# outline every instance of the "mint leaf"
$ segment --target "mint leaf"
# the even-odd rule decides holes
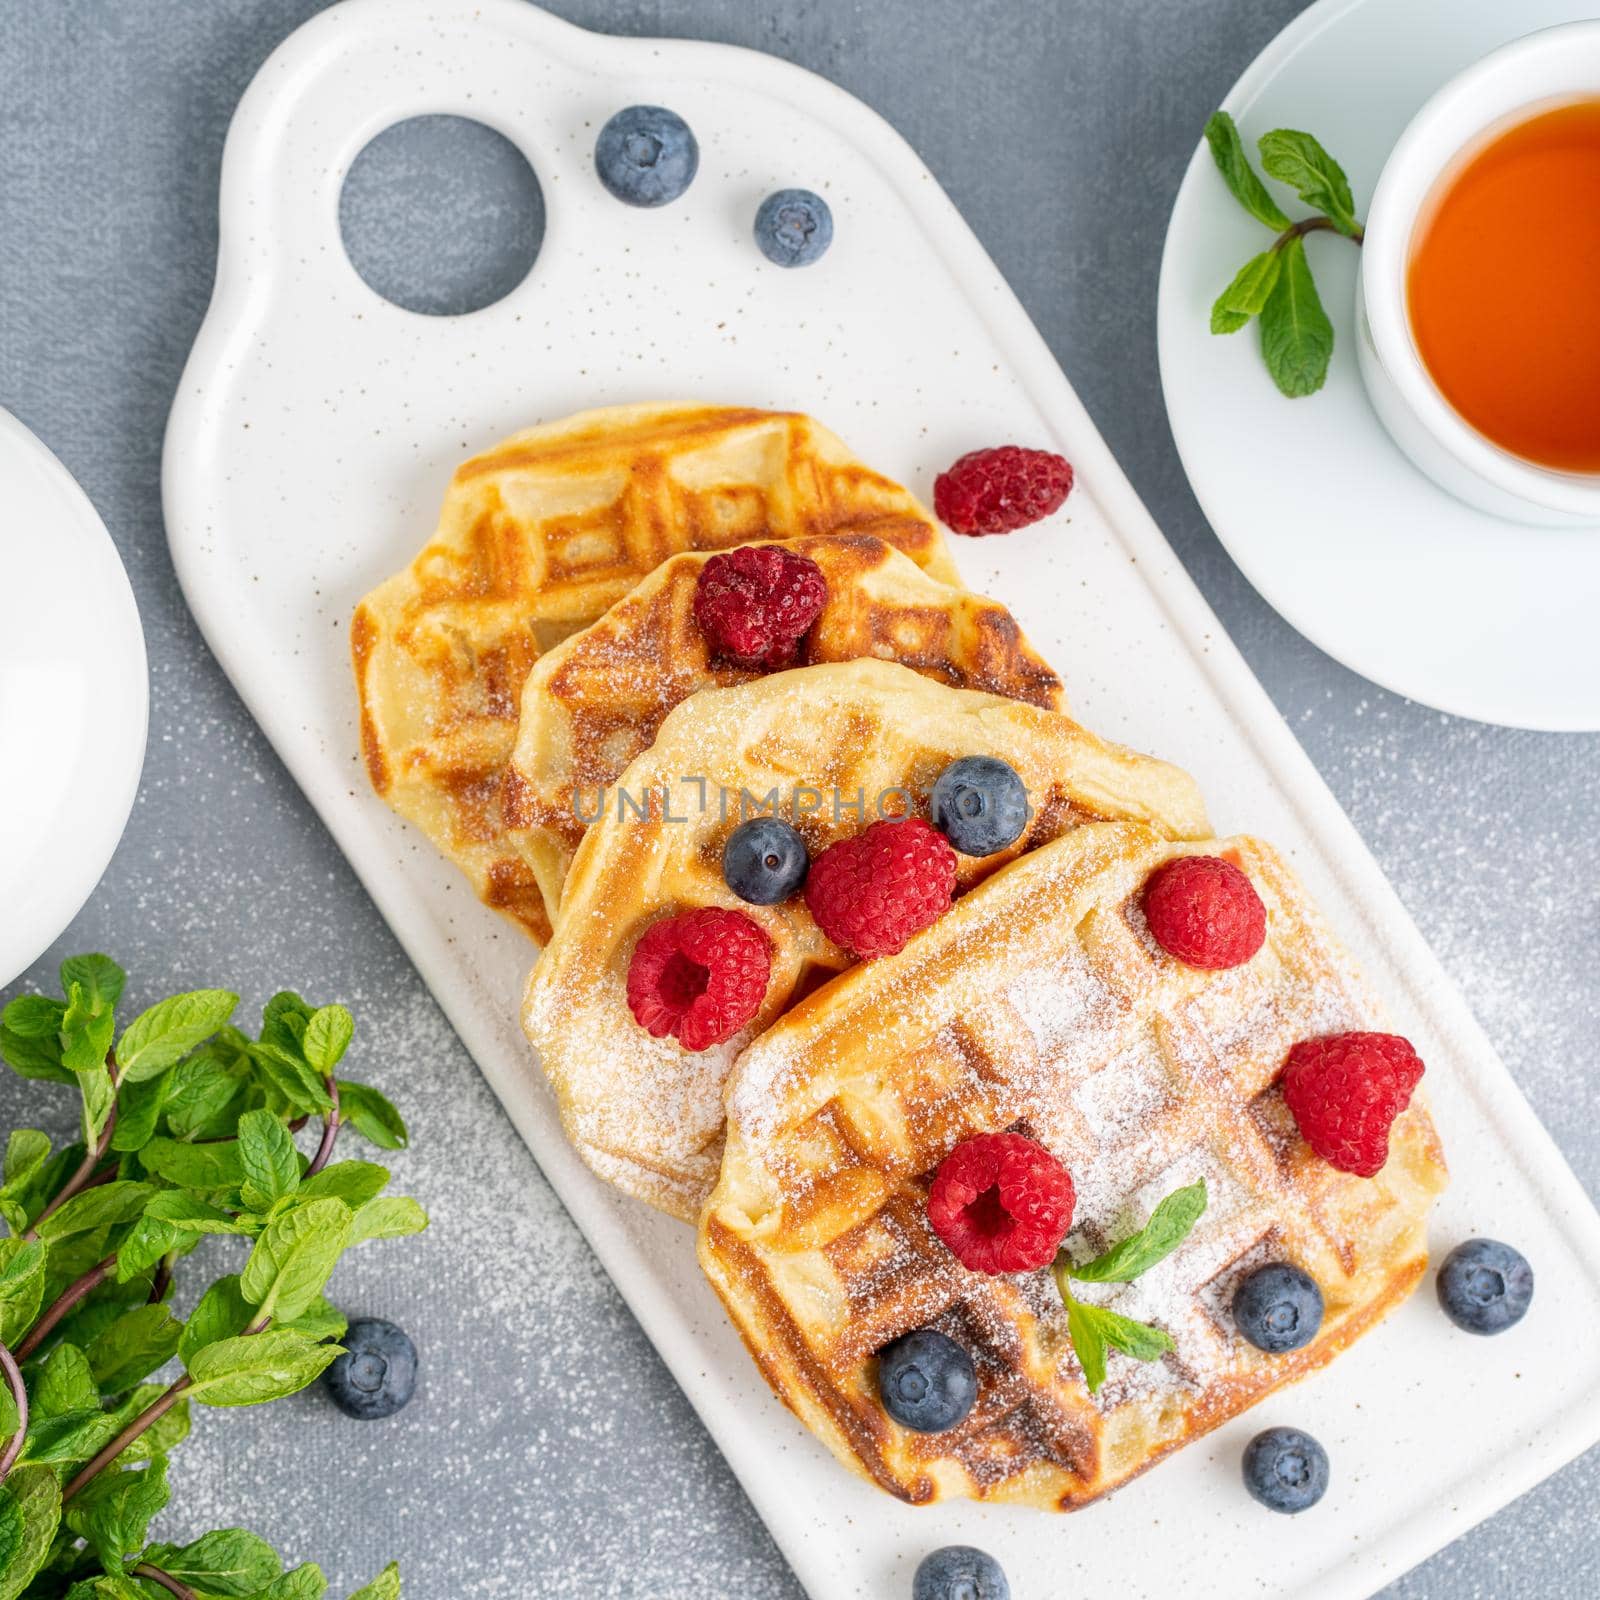
[[[349,1238],[353,1213],[341,1200],[315,1199],[285,1212],[270,1223],[257,1240],[241,1275],[240,1288],[246,1300],[258,1308],[258,1314],[291,1320],[306,1310],[323,1290]]]
[[[1068,1319],[1069,1337],[1082,1369],[1090,1396],[1096,1394],[1105,1381],[1107,1352],[1099,1327],[1090,1314],[1093,1308],[1069,1295],[1063,1289],[1063,1299]]]
[[[43,1418],[98,1407],[100,1395],[84,1351],[75,1345],[64,1342],[57,1345],[33,1373],[30,1388],[31,1409]]]
[[[1277,387],[1287,397],[1302,397],[1315,392],[1323,386],[1334,343],[1334,331],[1322,306],[1307,262],[1303,240],[1294,237],[1282,249],[1283,264],[1279,278],[1259,315],[1263,357]]]
[[[239,1118],[239,1150],[243,1175],[240,1195],[251,1211],[267,1211],[275,1201],[294,1192],[300,1183],[300,1165],[293,1139],[286,1126],[270,1111],[254,1110]]]
[[[1087,1282],[1131,1282],[1172,1253],[1188,1235],[1207,1206],[1206,1184],[1202,1180],[1172,1192],[1158,1204],[1145,1226],[1137,1233],[1088,1262],[1066,1268],[1070,1277]]]
[[[278,1095],[285,1106],[298,1114],[322,1114],[330,1108],[331,1101],[324,1081],[296,1050],[292,1052],[262,1043],[252,1048],[252,1058],[261,1075]]]
[[[352,1245],[374,1239],[401,1237],[419,1233],[427,1228],[429,1219],[420,1204],[410,1197],[384,1196],[367,1202],[355,1211],[347,1242]]]
[[[111,1010],[96,1010],[80,984],[74,983],[68,989],[68,1004],[61,1023],[60,1036],[63,1066],[76,1073],[98,1072],[105,1066],[114,1035],[114,1018]]]
[[[405,1149],[410,1142],[405,1123],[396,1109],[378,1090],[362,1084],[341,1080],[338,1084],[342,1119],[373,1144],[385,1149]]]
[[[292,1330],[272,1329],[262,1333],[223,1340],[200,1349],[189,1364],[190,1397],[210,1406],[241,1406],[267,1402],[298,1392],[316,1379],[344,1350],[336,1344],[319,1344]]]
[[[1269,248],[1246,263],[1218,298],[1212,309],[1210,327],[1213,334],[1231,333],[1243,327],[1251,318],[1259,313],[1276,282],[1281,268],[1281,255],[1275,248]]]
[[[1291,186],[1305,203],[1328,217],[1341,232],[1354,238],[1362,232],[1355,214],[1352,194],[1345,173],[1311,134],[1281,128],[1264,134],[1259,142],[1263,166],[1270,176]]]
[[[292,1329],[317,1342],[327,1339],[341,1339],[347,1330],[348,1322],[345,1315],[320,1295],[309,1308],[291,1321],[279,1322],[278,1326]]]
[[[118,1251],[117,1281],[125,1283],[154,1265],[161,1257],[175,1250],[187,1254],[204,1234],[245,1234],[251,1231],[249,1225],[234,1218],[229,1213],[183,1190],[164,1190],[156,1193]]]
[[[178,1352],[186,1367],[190,1365],[195,1354],[205,1346],[239,1336],[251,1318],[251,1307],[240,1292],[238,1274],[231,1274],[218,1279],[209,1286],[186,1323],[179,1345]]]
[[[181,1187],[207,1193],[237,1188],[243,1180],[243,1169],[237,1141],[208,1144],[190,1144],[158,1136],[149,1142],[139,1153],[139,1160],[147,1171]]]
[[[51,1143],[48,1135],[38,1130],[22,1128],[13,1130],[8,1137],[3,1166],[3,1183],[5,1192],[13,1194],[20,1192],[40,1170],[50,1155]]]
[[[30,1418],[22,1459],[27,1462],[48,1464],[85,1462],[112,1440],[121,1429],[114,1415],[94,1408],[69,1412],[52,1417]]]
[[[291,991],[281,991],[273,996],[264,1006],[259,1037],[261,1043],[281,1049],[293,1055],[299,1055],[308,1023],[315,1011],[301,997]]]
[[[1291,225],[1290,220],[1271,198],[1250,163],[1234,121],[1227,112],[1218,110],[1207,122],[1204,133],[1215,162],[1229,190],[1245,209],[1260,222],[1276,231],[1281,231]]]
[[[135,1082],[160,1074],[227,1023],[238,1004],[238,996],[224,990],[206,989],[172,997],[157,1004],[142,1014],[125,1030],[117,1047],[117,1057],[124,1081]]]
[[[392,1562],[376,1578],[351,1595],[348,1600],[399,1600],[401,1589],[398,1563]]]
[[[306,1563],[284,1574],[260,1591],[252,1600],[323,1600],[327,1590],[327,1581],[319,1566],[314,1563]]]
[[[341,1005],[327,1005],[316,1010],[307,1021],[301,1045],[306,1061],[324,1077],[330,1076],[348,1048],[353,1036],[354,1022],[350,1012]]]
[[[17,1600],[46,1561],[55,1539],[61,1512],[60,1488],[54,1473],[46,1467],[24,1467],[13,1470],[0,1488],[0,1600]]]
[[[110,1148],[120,1154],[140,1149],[154,1134],[166,1101],[170,1075],[122,1086],[117,1099],[118,1117]]]
[[[80,986],[95,1012],[109,1012],[120,1002],[127,976],[118,964],[103,954],[87,954],[68,958],[61,963],[59,974],[63,993],[69,993],[74,984]]]
[[[69,1199],[36,1226],[39,1239],[48,1243],[103,1227],[129,1222],[140,1216],[156,1191],[151,1185],[131,1180],[119,1180],[82,1191]]]
[[[8,1024],[0,1023],[0,1054],[18,1075],[30,1079],[72,1084],[74,1076],[62,1064],[62,1054],[58,1033],[54,1031],[47,1035],[21,1034]]]
[[[46,1279],[46,1250],[43,1244],[18,1238],[0,1239],[0,1341],[10,1347],[18,1343],[37,1317],[42,1302]]]
[[[228,1136],[235,1132],[238,1104],[248,1087],[253,1066],[246,1042],[229,1027],[201,1046],[160,1081],[166,1084],[166,1131],[173,1137],[183,1141]]]
[[[141,1559],[158,1567],[172,1577],[211,1596],[249,1597],[281,1575],[282,1563],[270,1544],[256,1535],[240,1528],[218,1529],[185,1546],[155,1543],[142,1552]]]
[[[21,1038],[52,1038],[59,1033],[66,1007],[62,1001],[41,995],[22,995],[9,1002],[0,1013],[0,1024]]]
[[[116,1099],[116,1090],[108,1071],[102,1065],[93,1070],[77,1072],[74,1076],[81,1095],[81,1137],[86,1147],[96,1146]]]
[[[123,1313],[89,1343],[85,1352],[96,1383],[107,1393],[119,1393],[158,1369],[177,1352],[183,1327],[164,1304],[144,1304]]]
[[[134,1470],[105,1471],[87,1483],[63,1512],[67,1527],[90,1542],[103,1565],[113,1574],[121,1574],[125,1559],[144,1545],[150,1520],[166,1505],[170,1493],[166,1481],[166,1463],[164,1459]]]
[[[354,1208],[379,1195],[390,1180],[389,1170],[377,1164],[358,1160],[349,1160],[331,1164],[319,1173],[303,1180],[297,1192],[301,1198],[324,1197],[339,1198]]]
[[[1105,1381],[1107,1346],[1115,1348],[1141,1361],[1156,1360],[1174,1347],[1171,1338],[1164,1332],[1101,1307],[1066,1296],[1069,1334],[1091,1395],[1096,1394]]]

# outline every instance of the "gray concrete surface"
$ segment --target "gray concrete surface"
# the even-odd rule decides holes
[[[0,399],[40,433],[81,480],[108,522],[134,580],[150,644],[153,724],[144,785],[125,840],[96,896],[60,946],[114,950],[134,972],[134,999],[214,980],[241,986],[251,1004],[285,983],[356,1006],[360,1068],[404,1105],[417,1138],[396,1169],[436,1219],[423,1242],[368,1251],[343,1268],[335,1290],[347,1307],[395,1317],[413,1330],[427,1363],[422,1396],[393,1424],[347,1424],[314,1393],[255,1412],[205,1415],[177,1462],[168,1538],[239,1520],[274,1538],[291,1557],[324,1560],[340,1594],[399,1554],[411,1596],[797,1597],[799,1589],[705,1434],[582,1243],[344,862],[222,677],[187,614],[165,550],[157,474],[164,416],[211,287],[221,140],[236,99],[265,55],[319,0],[9,0],[0,6]],[[1187,489],[1160,407],[1153,333],[1157,264],[1170,201],[1204,118],[1244,64],[1299,7],[1295,0],[554,0],[560,14],[603,30],[722,39],[777,53],[831,77],[882,111],[922,153],[1013,283],[1176,548],[1384,865],[1592,1193],[1600,1189],[1595,962],[1600,905],[1600,738],[1527,735],[1450,719],[1381,692],[1320,655],[1267,609],[1223,553]],[[1393,1597],[1588,1597],[1600,1592],[1600,1456],[1590,1455],[1394,1586]],[[516,174],[491,160],[465,202],[487,237],[518,238],[493,220]],[[0,1079],[0,1129],[36,1120],[50,1090]],[[408,221],[361,205],[351,221],[380,262]]]

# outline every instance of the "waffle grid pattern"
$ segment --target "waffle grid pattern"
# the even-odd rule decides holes
[[[1285,1382],[1321,1366],[1407,1293],[1425,1266],[1425,1215],[1445,1176],[1437,1138],[1419,1102],[1396,1124],[1391,1161],[1377,1180],[1352,1179],[1319,1161],[1300,1140],[1273,1084],[1287,1047],[1302,1036],[1382,1024],[1375,1006],[1279,857],[1255,840],[1175,845],[1136,825],[1080,828],[991,879],[900,957],[858,969],[815,1005],[802,1004],[743,1055],[730,1088],[730,1138],[721,1181],[702,1222],[702,1261],[772,1385],[843,1460],[902,1498],[917,1502],[964,1494],[1068,1509],[1096,1497]],[[1069,1247],[1081,1260],[1135,1229],[1167,1192],[1203,1176],[1211,1201],[1195,1232],[1166,1262],[1131,1285],[1081,1286],[1081,1297],[1168,1329],[1177,1349],[1149,1366],[1113,1354],[1108,1384],[1091,1400],[1066,1336],[1065,1317],[1048,1273],[992,1279],[964,1270],[925,1223],[925,1183],[944,1153],[971,1133],[1013,1127],[1047,1144],[1072,1170],[1080,1195]],[[1136,891],[1153,868],[1183,850],[1231,854],[1255,881],[1269,907],[1268,946],[1235,973],[1199,973],[1163,956],[1143,928]],[[980,1371],[980,1402],[963,1425],[945,1435],[914,1435],[889,1422],[876,1395],[873,1353],[899,1334],[931,1324],[967,1345]],[[1291,1356],[1266,1357],[1234,1336],[1226,1308],[1239,1275],[1268,1258],[1296,1260],[1322,1285],[1328,1309],[1317,1341]]]
[[[363,599],[352,620],[352,652],[360,698],[362,751],[374,789],[466,872],[480,896],[542,942],[550,932],[544,897],[522,854],[505,844],[501,780],[514,745],[524,683],[538,656],[595,619],[665,559],[687,550],[713,550],[764,538],[870,531],[946,582],[958,581],[936,523],[906,490],[857,462],[839,440],[805,416],[732,408],[647,404],[589,412],[519,434],[457,469],[435,534],[413,563]]]

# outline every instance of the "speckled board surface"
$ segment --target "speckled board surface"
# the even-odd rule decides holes
[[[181,1457],[173,1537],[221,1521],[247,1521],[299,1558],[321,1558],[346,1589],[397,1553],[414,1596],[798,1594],[758,1522],[331,844],[214,667],[185,610],[167,559],[158,498],[159,443],[167,405],[209,292],[221,134],[239,93],[270,48],[315,4],[62,4],[8,9],[0,49],[0,395],[77,473],[111,527],[139,593],[152,660],[152,734],[144,788],[119,857],[64,946],[106,946],[131,965],[137,994],[226,979],[254,1002],[283,983],[351,1002],[363,1020],[362,1066],[408,1110],[418,1142],[395,1166],[436,1217],[421,1243],[365,1252],[340,1271],[339,1299],[410,1326],[428,1361],[422,1396],[399,1422],[359,1429],[310,1395],[259,1412],[209,1416]],[[1595,778],[1600,739],[1507,733],[1439,717],[1371,689],[1302,642],[1264,607],[1224,557],[1188,495],[1160,411],[1154,356],[1154,281],[1166,210],[1204,114],[1293,5],[828,3],[753,8],[728,0],[554,6],[575,22],[622,31],[719,38],[774,51],[833,77],[895,121],[930,164],[1009,277],[1172,541],[1361,829],[1592,1193],[1600,1183],[1595,1091],[1584,1075],[1598,1009],[1592,971],[1600,909]],[[1600,1542],[1590,1510],[1600,1468],[1591,1456],[1394,1587],[1403,1596],[1590,1595],[1600,1586]],[[451,188],[486,249],[516,251],[515,176],[492,158]],[[376,272],[415,256],[412,215],[352,204]],[[392,158],[424,207],[426,150],[465,162],[483,153],[471,139],[418,140]],[[0,1081],[0,1129],[30,1118],[42,1090]]]

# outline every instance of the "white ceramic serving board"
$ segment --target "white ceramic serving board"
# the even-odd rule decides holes
[[[1344,817],[1158,533],[1018,303],[927,171],[887,125],[832,85],[778,61],[724,47],[593,37],[513,0],[349,0],[305,25],[265,65],[239,107],[224,153],[218,283],[168,425],[164,474],[169,537],[187,596],[223,665],[337,838],[816,1600],[905,1600],[916,1561],[932,1546],[972,1541],[1001,1557],[1018,1600],[1094,1592],[1118,1596],[1366,1595],[1600,1436],[1600,1344],[1570,1334],[1600,1321],[1600,1221]],[[1063,451],[1080,474],[1068,515],[1007,539],[954,543],[967,581],[1006,600],[1062,674],[1084,722],[1192,769],[1222,830],[1255,829],[1286,847],[1420,1046],[1457,1181],[1437,1216],[1438,1245],[1484,1230],[1517,1241],[1537,1265],[1540,1295],[1523,1327],[1498,1342],[1455,1333],[1425,1291],[1323,1376],[1268,1403],[1077,1518],[963,1505],[912,1511],[839,1468],[769,1395],[696,1269],[690,1231],[606,1190],[572,1156],[515,1018],[530,947],[474,899],[449,866],[370,794],[359,762],[345,624],[357,598],[421,547],[454,464],[515,428],[582,408],[656,397],[806,409],[840,432],[863,458],[929,496],[934,472],[967,449],[1009,439]],[[472,316],[428,320],[379,301],[350,268],[337,233],[339,186],[362,145],[392,122],[420,113],[457,113],[489,123],[522,148],[543,182],[549,224],[538,264],[509,298]],[[635,100],[672,105],[700,137],[702,170],[685,199],[655,213],[621,207],[594,180],[590,150],[603,119]],[[1240,1445],[1260,1426],[1284,1420],[1308,1427],[1331,1449],[1334,1485],[1317,1513],[1291,1521],[1258,1509],[1239,1486]],[[748,236],[758,200],[787,183],[817,187],[833,205],[838,235],[825,262],[793,273],[766,265]]]

